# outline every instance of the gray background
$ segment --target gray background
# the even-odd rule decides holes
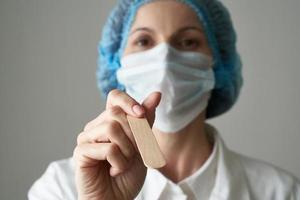
[[[0,7],[0,161],[0,199],[25,199],[27,191],[35,179],[41,176],[50,161],[71,156],[75,143],[76,136],[86,123],[98,115],[103,110],[103,104],[96,86],[95,74],[97,53],[96,49],[104,20],[115,1],[93,0],[85,1],[77,0],[0,0]],[[238,35],[238,48],[241,53],[244,65],[243,71],[245,82],[239,101],[230,112],[209,122],[217,126],[229,147],[244,154],[265,160],[287,170],[300,178],[300,132],[300,94],[299,63],[300,41],[299,0],[254,0],[250,1],[228,0],[225,3],[231,11]]]

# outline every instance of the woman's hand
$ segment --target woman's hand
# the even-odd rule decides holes
[[[74,150],[73,157],[76,164],[75,178],[76,176],[76,185],[78,193],[78,199],[83,200],[87,199],[115,200],[131,200],[135,198],[141,189],[145,179],[146,173],[146,168],[137,149],[137,147],[127,120],[126,115],[138,117],[146,116],[151,126],[154,121],[155,109],[159,103],[160,99],[160,93],[154,92],[148,96],[141,106],[132,98],[125,93],[118,90],[114,90],[109,93],[106,106],[106,110],[93,120],[86,125],[83,132],[78,135],[76,148]]]

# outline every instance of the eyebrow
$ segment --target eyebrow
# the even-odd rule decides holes
[[[177,30],[176,33],[176,34],[186,31],[190,30],[194,30],[199,32],[203,34],[204,32],[202,28],[195,26],[185,26],[187,27],[183,27]],[[145,31],[153,33],[156,32],[152,29],[147,27],[140,27],[135,29],[129,34],[131,35],[138,31]]]

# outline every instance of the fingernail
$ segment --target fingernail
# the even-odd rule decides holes
[[[134,105],[132,109],[133,109],[134,113],[139,116],[140,116],[144,114],[144,110],[141,106],[137,105]]]
[[[121,172],[122,171],[116,168],[111,168],[110,172],[111,176],[116,176],[120,174]]]

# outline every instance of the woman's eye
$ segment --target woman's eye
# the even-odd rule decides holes
[[[181,41],[180,40],[179,47],[180,48],[183,50],[193,50],[198,48],[200,44],[201,43],[197,40],[193,39],[185,39]]]
[[[142,39],[138,39],[135,43],[136,45],[142,48],[145,48],[150,46],[151,45],[151,41],[147,38],[140,38]]]

